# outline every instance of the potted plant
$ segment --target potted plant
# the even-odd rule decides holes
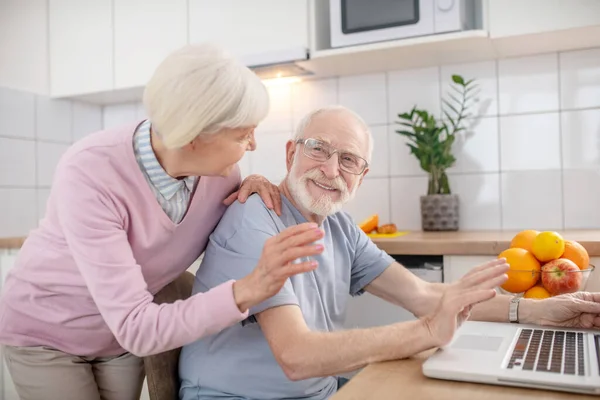
[[[425,110],[415,107],[409,112],[398,115],[400,121],[396,122],[403,127],[397,133],[407,138],[410,151],[418,160],[421,168],[428,174],[428,189],[426,195],[421,196],[420,201],[422,227],[423,231],[454,231],[459,229],[459,199],[456,194],[452,194],[446,171],[453,166],[456,160],[452,152],[456,134],[465,129],[463,125],[464,119],[470,116],[467,112],[474,100],[476,85],[474,79],[466,81],[461,75],[452,75],[451,92],[448,93],[448,99],[443,99],[443,118],[439,118]]]

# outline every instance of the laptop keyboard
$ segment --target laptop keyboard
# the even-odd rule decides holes
[[[534,329],[522,329],[518,339],[513,349],[507,368],[512,369],[516,367],[523,370],[547,372],[570,375],[585,375],[584,340],[583,333],[573,331]]]

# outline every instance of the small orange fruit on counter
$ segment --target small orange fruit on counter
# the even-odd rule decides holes
[[[551,231],[545,231],[538,234],[533,241],[532,250],[533,255],[541,262],[547,262],[561,257],[565,250],[565,241],[559,233]]]
[[[551,297],[551,294],[542,285],[537,284],[531,288],[526,291],[523,296],[525,298],[539,299],[543,299]]]
[[[372,231],[376,230],[379,224],[378,216],[379,215],[375,214],[369,217],[360,223],[359,226],[360,229],[367,234],[371,233]]]
[[[584,270],[588,268],[590,262],[590,258],[588,253],[586,249],[579,243],[575,241],[569,240],[565,240],[565,248],[564,252],[560,258],[565,258],[570,260],[578,266],[580,270]]]
[[[505,290],[512,293],[522,293],[533,287],[539,281],[541,267],[540,263],[532,253],[524,249],[516,248],[510,248],[499,254],[498,258],[505,258],[510,267],[507,273],[508,279],[501,287]]]
[[[536,230],[523,230],[515,235],[511,241],[510,248],[521,248],[526,250],[532,253],[532,246],[534,240],[540,232]]]

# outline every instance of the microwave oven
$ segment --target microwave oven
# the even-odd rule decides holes
[[[475,24],[476,2],[482,0],[329,0],[330,10],[330,31],[332,48],[430,35],[471,29]]]

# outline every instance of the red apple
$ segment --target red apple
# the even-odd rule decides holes
[[[559,258],[551,261],[543,265],[541,269],[541,278],[543,286],[547,289],[550,294],[554,296],[566,293],[572,293],[578,291],[582,283],[583,276],[580,269],[575,263],[568,259]]]

